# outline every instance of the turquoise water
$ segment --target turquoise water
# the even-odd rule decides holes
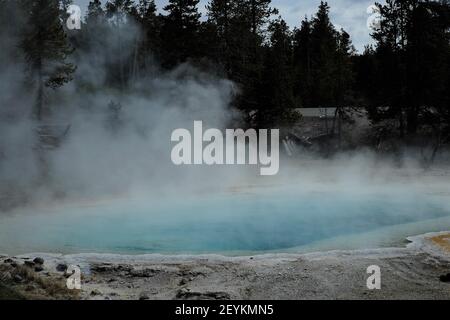
[[[256,194],[228,194],[182,199],[178,197],[155,200],[148,199],[119,201],[113,201],[107,204],[92,206],[68,206],[22,212],[0,218],[0,252],[69,252],[140,253],[223,253],[235,254],[247,252],[285,251],[291,248],[306,246],[332,238],[374,232],[393,226],[399,226],[446,217],[450,217],[448,198],[405,193],[389,194],[370,194],[312,192],[308,193],[282,192],[261,192]],[[450,225],[441,225],[443,230],[450,229]]]

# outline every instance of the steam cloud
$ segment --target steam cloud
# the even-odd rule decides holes
[[[178,186],[192,190],[198,179],[190,179],[199,169],[176,168],[169,159],[172,146],[170,139],[171,133],[176,128],[191,127],[194,120],[202,119],[207,126],[224,129],[231,120],[239,115],[228,107],[236,89],[230,81],[218,78],[185,64],[167,72],[160,71],[157,64],[153,62],[151,75],[136,79],[126,91],[113,90],[106,86],[106,68],[112,64],[120,65],[120,61],[131,54],[135,40],[140,32],[136,26],[128,23],[102,36],[102,45],[92,47],[90,51],[77,51],[74,57],[78,69],[72,82],[55,92],[48,91],[47,102],[52,105],[51,115],[44,123],[58,129],[61,136],[68,130],[59,148],[45,152],[37,152],[38,139],[36,131],[41,125],[31,119],[31,111],[35,96],[33,92],[24,93],[24,66],[21,60],[12,61],[17,54],[18,37],[2,38],[6,49],[0,56],[2,68],[0,79],[0,178],[2,186],[13,187],[25,193],[35,201],[47,201],[55,195],[82,197],[102,196],[139,190],[151,190],[155,192]],[[46,184],[40,184],[42,162],[46,167]],[[95,90],[79,90],[80,87],[89,87]],[[196,181],[184,185],[179,182]]]
[[[126,91],[113,90],[107,87],[106,71],[108,67],[131,54],[139,28],[127,23],[120,31],[120,44],[118,32],[107,32],[102,35],[102,43],[88,51],[77,51],[73,58],[78,66],[74,81],[55,92],[48,92],[47,102],[52,105],[52,113],[47,123],[63,128],[71,126],[60,147],[47,152],[36,152],[37,138],[36,131],[39,125],[30,118],[35,93],[26,91],[23,77],[25,69],[22,58],[17,56],[18,37],[10,30],[4,30],[0,35],[3,49],[0,53],[1,74],[0,79],[0,188],[18,190],[33,202],[45,203],[56,197],[81,198],[110,197],[116,195],[172,195],[184,192],[192,192],[227,188],[231,186],[256,184],[262,181],[272,183],[294,183],[299,191],[323,186],[324,180],[333,182],[328,186],[335,190],[348,190],[362,187],[371,188],[375,184],[381,187],[388,180],[392,169],[399,164],[377,158],[372,153],[359,151],[352,155],[340,155],[333,159],[311,165],[317,159],[305,154],[304,160],[288,161],[282,159],[279,177],[260,178],[256,167],[176,167],[169,158],[172,146],[170,139],[172,131],[177,128],[191,128],[194,120],[202,120],[207,127],[224,129],[236,119],[242,118],[239,112],[230,108],[230,102],[238,91],[235,84],[184,64],[170,71],[160,71],[157,63],[149,57],[152,73],[144,77],[138,77]],[[407,175],[417,173],[418,164],[413,160],[402,163]],[[46,166],[46,183],[42,184],[42,163]]]

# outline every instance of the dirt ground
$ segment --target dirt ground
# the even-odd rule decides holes
[[[220,300],[235,299],[383,299],[450,299],[450,283],[447,275],[450,271],[450,254],[447,241],[450,237],[450,233],[444,232],[409,238],[411,242],[407,247],[356,251],[338,251],[303,254],[283,254],[240,257],[209,256],[173,256],[151,255],[132,256],[91,254],[79,255],[34,254],[12,257],[4,256],[0,257],[0,298],[19,299],[100,299],[104,300],[167,299],[216,299]],[[81,272],[81,290],[68,290],[65,286],[68,275],[64,268],[77,265]],[[381,290],[368,290],[367,285],[367,268],[373,265],[379,266],[381,271]],[[43,265],[32,261],[37,257],[43,258]]]

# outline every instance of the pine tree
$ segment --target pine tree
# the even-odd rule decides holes
[[[101,1],[99,0],[94,0],[89,2],[88,7],[86,18],[86,24],[95,28],[95,27],[104,23],[105,13],[102,7]]]
[[[247,0],[237,2],[232,26],[231,57],[231,79],[235,81],[240,87],[241,93],[235,101],[235,105],[250,116],[246,119],[247,123],[254,127],[260,126],[263,113],[258,110],[266,109],[261,102],[265,85],[263,77],[264,71],[264,64],[266,48],[263,45],[266,38],[268,21],[270,16],[277,12],[269,6],[272,1],[264,0]]]
[[[405,133],[406,121],[404,117],[405,111],[407,107],[405,104],[406,100],[406,71],[405,56],[407,40],[407,27],[409,19],[410,11],[415,4],[416,0],[407,0],[403,1],[393,0],[386,0],[385,4],[377,4],[381,16],[380,27],[371,35],[376,41],[376,54],[379,67],[378,80],[379,84],[377,88],[379,100],[375,102],[376,105],[380,104],[389,108],[380,118],[389,117],[398,118],[400,134],[403,137]],[[375,110],[370,113],[376,113]]]
[[[36,101],[33,113],[38,120],[42,120],[44,113],[44,107],[45,87],[55,89],[70,81],[75,70],[75,66],[67,61],[67,57],[73,51],[69,44],[60,19],[60,8],[58,0],[25,0],[24,4],[27,8],[28,16],[27,27],[24,33],[20,46],[24,53],[29,69],[31,80],[37,82],[37,94]]]
[[[293,53],[293,63],[295,70],[294,90],[297,102],[298,101],[302,107],[311,107],[312,105],[311,97],[312,87],[312,70],[311,66],[312,62],[311,33],[311,23],[306,17],[301,23],[300,29],[295,29],[293,39],[294,52]]]
[[[293,76],[292,59],[293,55],[292,38],[291,32],[285,21],[281,17],[271,22],[268,28],[269,34],[269,42],[264,63],[263,82],[263,89],[261,93],[261,103],[265,108],[260,111],[258,122],[260,126],[271,127],[290,126],[298,120],[298,116],[295,111],[296,104],[293,93]]]
[[[353,66],[352,62],[352,58],[355,54],[355,49],[352,44],[349,34],[343,29],[337,34],[338,44],[336,61],[337,67],[337,88],[336,92],[335,101],[338,107],[342,107],[351,102],[352,102],[353,97],[350,96],[352,90],[354,78]]]
[[[398,123],[398,130],[401,136],[412,142],[415,135],[424,123],[429,123],[435,130],[448,123],[445,119],[448,114],[449,71],[450,63],[449,35],[450,7],[448,0],[440,1],[410,0],[405,1],[393,0],[387,0],[384,5],[378,4],[381,15],[380,27],[372,33],[372,37],[376,40],[375,50],[367,51],[359,61],[359,67],[358,78],[364,78],[361,73],[370,73],[372,81],[357,81],[366,85],[360,89],[368,100],[368,109],[371,119],[375,122],[386,119],[395,119]]]
[[[98,66],[104,66],[105,61],[104,50],[107,44],[106,42],[107,36],[110,30],[105,11],[100,0],[93,0],[89,2],[87,12],[81,30],[75,34],[77,38],[79,53],[83,55],[79,59],[85,58],[87,54]]]
[[[419,1],[411,7],[411,11],[408,17],[408,23],[406,31],[407,42],[405,46],[406,74],[406,92],[405,96],[406,114],[406,130],[409,135],[415,135],[421,123],[420,117],[426,118],[425,116],[429,111],[430,106],[435,108],[440,116],[445,116],[445,108],[448,115],[448,98],[449,85],[448,78],[450,63],[450,34],[449,30],[450,22],[450,6],[448,1],[436,2]]]
[[[120,25],[124,24],[127,16],[133,12],[134,4],[133,0],[111,0],[106,3],[106,13],[108,17],[108,18],[112,19],[112,23],[115,24]]]
[[[270,7],[271,0],[246,0],[241,2],[242,12],[245,14],[253,35],[256,36],[261,32],[263,27],[268,23],[271,15],[278,14],[278,10],[274,9]]]
[[[106,3],[106,15],[112,28],[109,32],[113,32],[116,36],[116,41],[114,49],[116,51],[113,55],[109,57],[110,62],[110,71],[109,82],[118,86],[119,90],[123,90],[127,87],[129,79],[133,76],[133,71],[134,69],[129,60],[130,46],[134,43],[134,50],[137,51],[137,40],[130,37],[130,31],[128,28],[130,22],[128,18],[133,16],[135,12],[134,2],[131,0],[111,0]],[[118,72],[118,75],[114,74],[115,68]],[[119,80],[117,84],[116,78]]]
[[[336,61],[336,53],[338,49],[337,44],[337,33],[329,18],[329,12],[330,8],[326,2],[321,2],[318,11],[311,24],[311,57],[312,81],[313,85],[311,95],[311,101],[314,106],[319,107],[331,106],[336,103],[335,99],[337,87],[336,70],[337,66]]]
[[[163,8],[169,13],[164,19],[164,24],[162,32],[162,36],[164,47],[164,62],[167,67],[172,67],[178,64],[186,61],[190,58],[194,58],[198,57],[199,50],[198,45],[198,35],[201,15],[198,11],[198,7],[199,0],[169,0],[169,4]]]
[[[143,35],[140,46],[139,53],[139,68],[142,68],[144,71],[147,70],[147,61],[150,55],[160,57],[161,53],[161,43],[160,39],[161,27],[161,20],[157,13],[157,9],[154,0],[140,0],[137,9],[137,15],[136,19],[140,25]]]
[[[236,14],[237,4],[236,0],[212,0],[206,5],[208,20],[216,25],[218,34],[221,37],[225,40],[227,39],[227,36],[229,36],[230,28],[232,21]]]
[[[235,35],[237,23],[236,17],[237,13],[237,0],[231,0],[227,1],[221,0],[211,0],[206,6],[208,18],[208,29],[214,34],[208,37],[209,46],[212,53],[211,55],[213,59],[224,67],[228,76],[231,76],[233,72],[233,52],[238,47],[235,41]]]

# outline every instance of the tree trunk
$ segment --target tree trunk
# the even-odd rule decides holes
[[[418,123],[418,108],[414,107],[412,107],[408,109],[407,118],[407,132],[408,134],[413,135],[417,133]]]
[[[40,61],[38,64],[38,87],[37,96],[36,100],[34,113],[38,121],[41,121],[43,116],[44,93],[44,83],[42,69],[42,64]]]
[[[404,132],[405,130],[404,125],[403,108],[400,107],[399,117],[400,131],[400,136],[403,140],[404,136]]]
[[[256,22],[256,5],[255,0],[252,0],[251,3],[251,20],[252,18],[251,24],[252,24],[251,26],[252,30],[251,30],[254,36],[256,36],[257,29]]]

